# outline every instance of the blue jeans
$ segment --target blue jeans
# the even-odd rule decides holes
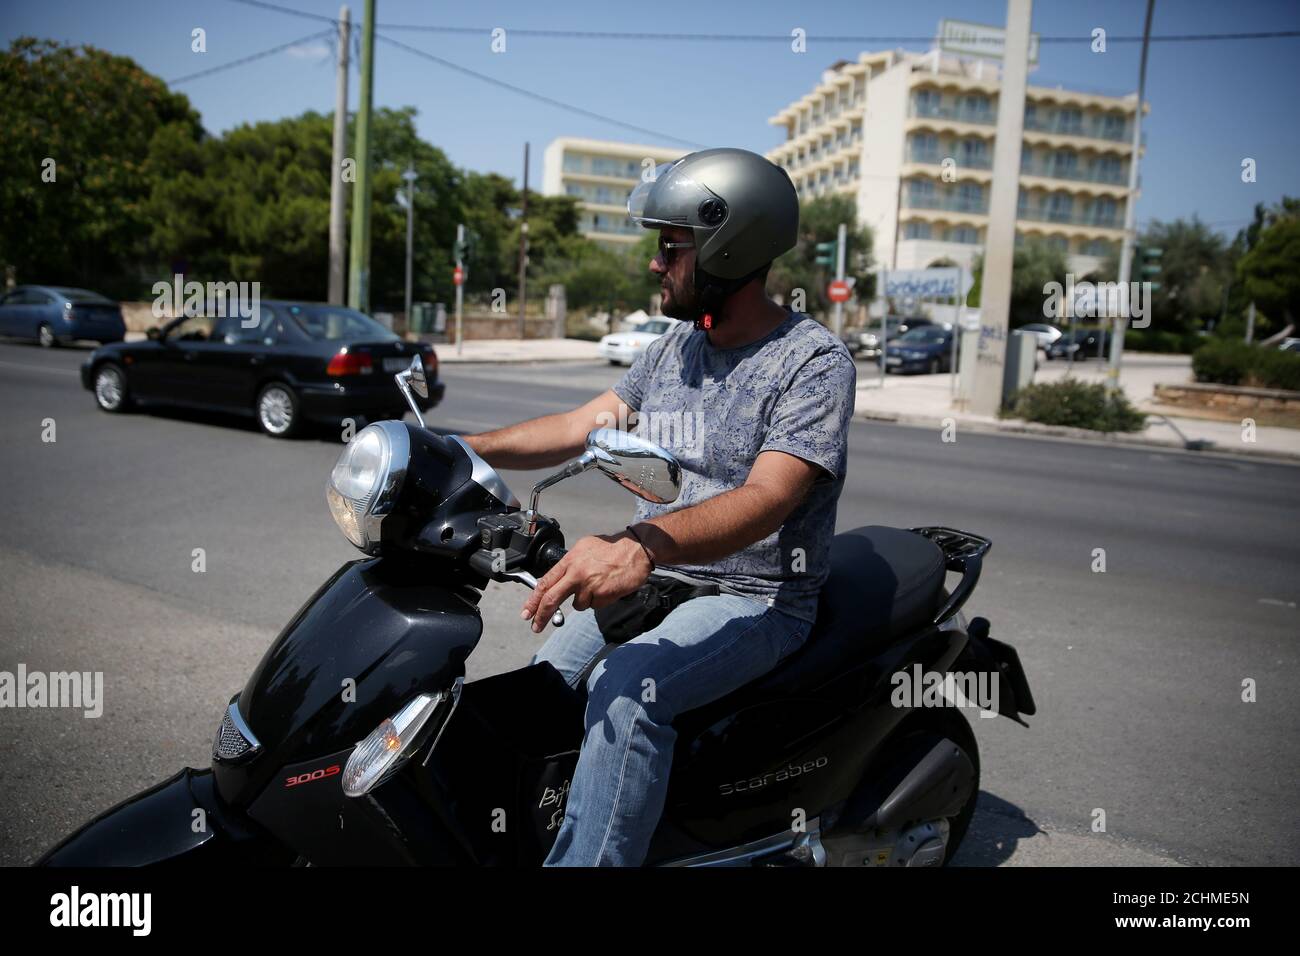
[[[763,675],[804,643],[811,625],[750,598],[725,594],[695,598],[680,605],[657,627],[611,650],[589,676],[584,740],[569,791],[563,823],[545,866],[642,865],[664,806],[676,734],[671,724],[676,715],[709,703]],[[533,660],[550,662],[574,688],[580,675],[606,644],[592,610],[570,613],[563,628],[555,630]]]

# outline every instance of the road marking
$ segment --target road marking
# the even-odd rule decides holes
[[[1276,599],[1263,598],[1258,600],[1258,603],[1274,606],[1288,607],[1293,609],[1297,607],[1297,603],[1295,602]]]
[[[79,370],[66,369],[0,361],[0,366],[15,368],[30,371],[38,371],[69,375],[75,376],[80,374]]]

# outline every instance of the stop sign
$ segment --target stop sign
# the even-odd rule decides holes
[[[848,301],[851,296],[850,284],[843,280],[835,280],[830,282],[827,288],[827,294],[829,299],[833,302],[840,303]]]
[[[463,285],[464,275],[462,267],[456,266],[453,272],[453,281],[456,286]]]

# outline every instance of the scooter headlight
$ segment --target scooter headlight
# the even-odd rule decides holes
[[[344,769],[342,784],[345,795],[357,798],[369,792],[412,751],[426,724],[452,692],[444,692],[433,695],[421,694],[403,707],[397,714],[385,720],[361,742],[357,744]]]
[[[402,486],[410,458],[410,443],[405,424],[394,421],[385,421],[369,425],[356,435],[340,456],[331,473],[326,492],[327,501],[333,518],[350,542],[368,554],[376,554],[379,549],[383,520],[392,510]]]

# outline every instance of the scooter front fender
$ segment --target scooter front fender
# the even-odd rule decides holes
[[[35,865],[51,867],[139,866],[166,864],[195,865],[288,865],[297,855],[222,803],[215,790],[212,771],[186,768],[169,779],[115,806],[80,828],[39,859]]]

